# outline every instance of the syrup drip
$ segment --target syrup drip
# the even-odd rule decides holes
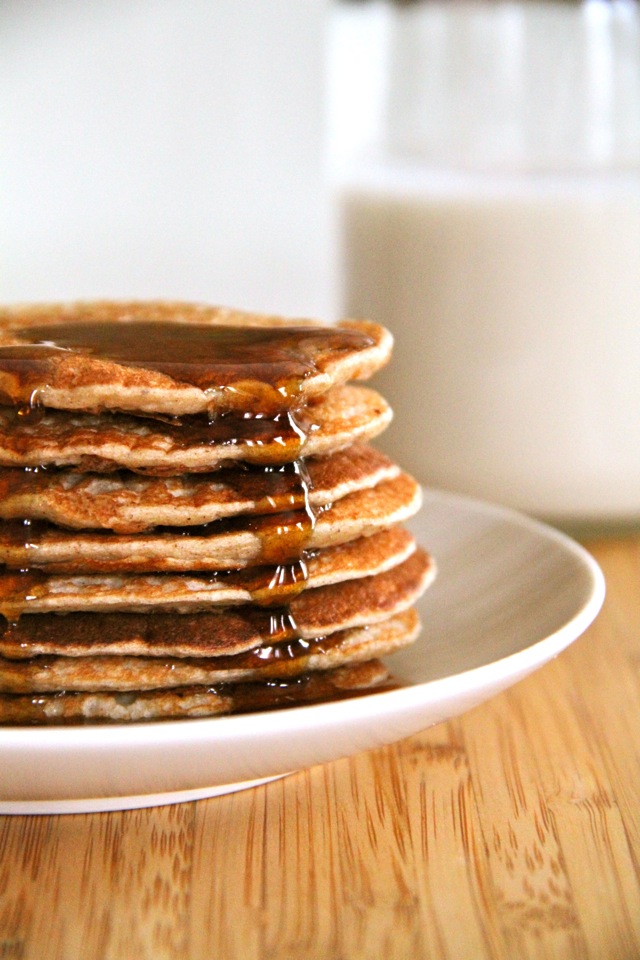
[[[264,617],[261,628],[270,641],[254,655],[259,659],[290,657],[300,640],[288,603],[303,590],[308,578],[306,551],[317,518],[309,500],[310,480],[303,457],[304,444],[313,424],[304,410],[294,408],[304,380],[324,367],[328,358],[370,346],[373,341],[358,331],[318,327],[275,328],[211,326],[147,321],[125,323],[77,322],[21,330],[22,345],[0,348],[0,372],[11,374],[12,389],[1,397],[15,404],[29,391],[30,401],[4,413],[7,435],[16,450],[27,444],[27,435],[47,430],[47,415],[38,400],[57,364],[70,355],[84,354],[169,375],[176,381],[197,387],[217,397],[225,393],[242,393],[244,415],[229,414],[175,418],[159,417],[155,428],[170,435],[176,445],[249,443],[252,447],[277,446],[277,461],[267,468],[270,489],[261,495],[271,513],[242,520],[258,536],[261,545],[258,567],[231,574],[248,589],[257,608],[247,608],[249,618]],[[38,542],[50,526],[25,519],[21,526],[6,524],[30,558],[23,570],[4,576],[0,590],[0,613],[14,622],[45,589],[44,575],[38,570]],[[4,471],[0,483],[0,492],[19,488],[28,477],[37,484],[46,481],[46,465],[33,467],[30,476],[24,470]],[[142,418],[116,412],[102,415],[113,429]],[[203,527],[178,528],[185,537],[201,534]],[[207,531],[222,530],[224,521],[207,525]],[[239,485],[253,483],[251,472]]]
[[[45,408],[39,403],[37,391],[34,391],[29,403],[20,405],[15,408],[15,417],[16,423],[24,423],[32,426],[37,423],[41,422],[45,414]]]
[[[0,469],[0,500],[4,500],[13,495],[36,489],[43,490],[52,474],[44,465],[36,467],[12,468]]]
[[[229,585],[245,589],[250,595],[252,604],[265,608],[284,608],[287,612],[286,617],[282,611],[273,610],[270,635],[288,634],[293,622],[288,611],[288,604],[299,595],[306,585],[308,578],[306,559],[298,560],[268,568],[255,568],[212,576],[209,581],[223,580]],[[23,613],[28,613],[34,602],[48,595],[47,574],[33,567],[15,571],[6,570],[0,571],[0,613],[6,620],[16,623]],[[91,589],[89,581],[85,588]]]
[[[240,528],[249,528],[258,538],[260,545],[256,566],[213,576],[246,589],[250,594],[253,602],[261,606],[282,606],[288,603],[304,589],[308,578],[307,548],[319,511],[312,507],[309,498],[310,482],[304,461],[296,461],[269,474],[274,502],[281,505],[288,500],[302,508],[256,517],[217,521],[204,525],[176,528],[155,528],[161,532],[177,533],[187,537],[213,535]],[[0,613],[11,621],[28,611],[30,602],[46,593],[46,570],[39,568],[38,553],[43,539],[54,527],[45,520],[6,521],[3,528],[4,539],[19,550],[20,571],[6,573],[0,580]],[[117,538],[117,534],[101,530],[97,535]],[[113,567],[105,562],[103,572],[113,571]],[[16,471],[22,484],[24,480],[24,471]],[[73,569],[80,575],[83,570]]]
[[[45,583],[46,575],[36,570],[30,569],[24,569],[19,571],[3,572],[0,581],[0,614],[10,622],[16,622],[22,614],[28,610],[31,603],[46,594],[46,588]]]
[[[247,590],[256,605],[268,607],[279,607],[289,603],[304,589],[308,578],[307,547],[317,515],[307,502],[308,509],[276,514],[250,522],[260,541],[259,565],[236,571],[214,574],[210,580],[218,579]],[[7,620],[14,620],[29,610],[29,605],[35,599],[47,594],[47,571],[38,567],[38,553],[41,541],[51,526],[43,521],[7,521],[4,536],[21,550],[21,570],[5,570],[0,580],[0,612]],[[202,535],[203,528],[179,528],[184,536]],[[214,534],[218,525],[230,528],[227,521],[216,521],[203,529]]]

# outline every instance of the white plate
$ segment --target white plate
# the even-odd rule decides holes
[[[336,702],[248,715],[171,722],[104,726],[0,729],[0,813],[56,813],[113,810],[193,800],[244,788],[307,767],[392,742],[469,709],[520,679],[556,655],[582,633],[598,613],[604,597],[604,578],[594,560],[576,543],[548,527],[505,509],[434,491],[425,491],[425,504],[412,529],[437,559],[439,577],[420,603],[425,628],[415,646],[387,659],[395,674],[406,684],[402,689]]]

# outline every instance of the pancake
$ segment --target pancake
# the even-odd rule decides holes
[[[416,513],[421,503],[421,490],[416,481],[402,472],[395,478],[381,483],[369,490],[362,490],[349,494],[319,513],[315,520],[303,511],[216,522],[204,527],[166,528],[136,535],[116,534],[109,531],[71,531],[36,523],[25,525],[17,520],[0,523],[0,562],[12,569],[38,568],[51,573],[118,573],[239,569],[246,566],[278,564],[298,558],[301,548],[318,549],[336,545],[378,532],[405,521]]]
[[[36,657],[30,660],[0,662],[0,693],[12,694],[68,691],[127,691],[158,690],[194,685],[210,685],[260,680],[265,682],[301,676],[307,673],[365,661],[389,654],[411,643],[420,627],[414,610],[374,625],[340,631],[329,638],[325,637],[292,647],[286,643],[284,652],[274,646],[232,656],[211,658],[193,658],[105,656],[69,657],[58,656]]]
[[[62,659],[104,657],[114,661],[119,657],[166,658],[212,658],[237,654],[259,647],[269,647],[277,643],[326,637],[342,630],[376,624],[409,609],[432,581],[435,570],[433,562],[423,551],[416,551],[407,561],[382,574],[304,591],[285,608],[272,610],[257,608],[254,604],[194,614],[82,613],[29,615],[7,624],[0,634],[0,654],[3,658],[0,673],[0,689],[6,689],[11,661],[36,662],[32,659],[58,657]]]
[[[169,421],[123,414],[93,414],[35,410],[26,414],[16,407],[0,407],[0,466],[35,467],[45,465],[70,466],[93,472],[106,472],[122,468],[156,476],[208,472],[238,462],[277,465],[304,457],[326,455],[349,446],[355,441],[371,439],[389,424],[392,414],[387,402],[370,388],[342,386],[309,403],[303,412],[274,419],[223,417],[210,422],[203,418]]]
[[[99,302],[5,308],[0,313],[0,391],[11,404],[33,404],[69,410],[123,410],[181,415],[198,413],[217,414],[231,411],[269,415],[303,405],[333,385],[369,376],[388,361],[392,347],[392,335],[379,325],[365,321],[344,321],[335,327],[308,320],[293,320],[195,304],[151,302]]]
[[[222,684],[214,688],[199,686],[131,693],[70,693],[66,692],[32,695],[0,695],[0,724],[65,724],[87,722],[137,722],[194,718],[298,706],[311,703],[333,701],[375,691],[379,692],[395,688],[387,669],[380,661],[374,660],[270,683],[256,683]]]
[[[68,656],[113,655],[144,656],[214,656],[240,653],[273,641],[276,629],[278,643],[296,637],[296,632],[287,617],[282,621],[262,609],[248,607],[229,608],[212,612],[177,615],[173,613],[70,613],[63,616],[52,613],[21,617],[18,621],[6,623],[0,631],[0,656],[10,660],[27,660],[32,657],[53,655]]]
[[[413,537],[403,528],[396,528],[312,554],[299,565],[295,563],[198,577],[195,573],[143,575],[101,575],[51,576],[33,571],[13,573],[0,572],[0,612],[10,621],[22,615],[47,612],[170,611],[181,613],[206,610],[213,606],[242,604],[252,602],[268,606],[283,605],[303,590],[382,573],[407,559],[417,549]]]
[[[51,613],[23,616],[16,622],[8,624],[0,634],[0,653],[6,662],[41,656],[86,657],[104,655],[167,657],[216,657],[256,647],[298,639],[309,640],[347,629],[375,624],[408,610],[428,587],[435,575],[435,564],[423,550],[417,550],[404,562],[382,573],[304,591],[283,607],[261,609],[255,605],[209,607],[208,612],[182,615],[158,612],[146,614],[134,613],[69,613],[62,616]]]
[[[8,620],[0,632],[0,723],[113,722],[214,715],[338,698],[385,687],[387,672],[378,659],[413,642],[420,627],[414,605],[435,575],[435,563],[399,525],[418,511],[422,497],[418,483],[366,444],[390,423],[391,409],[375,390],[346,382],[369,377],[388,360],[393,338],[376,323],[348,320],[333,326],[182,303],[96,303],[10,308],[0,312],[0,455],[0,613]]]
[[[105,476],[61,470],[0,469],[0,519],[42,519],[71,529],[104,528],[120,533],[137,533],[158,525],[184,526],[205,524],[237,515],[264,515],[305,506],[305,497],[313,508],[323,507],[355,491],[373,487],[398,475],[400,468],[373,447],[356,442],[347,449],[326,457],[306,459],[306,491],[301,484],[297,465],[251,469],[241,465],[218,471],[212,476],[197,474],[160,478],[153,478],[125,472]]]

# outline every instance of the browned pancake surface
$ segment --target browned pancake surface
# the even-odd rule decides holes
[[[108,472],[122,468],[157,476],[209,472],[241,461],[252,464],[279,465],[302,457],[323,456],[347,447],[357,440],[367,440],[380,433],[390,422],[392,414],[387,402],[376,391],[364,387],[340,386],[307,405],[302,413],[273,420],[257,418],[220,418],[211,422],[201,418],[184,421],[167,421],[123,414],[93,414],[38,410],[24,417],[18,408],[0,406],[0,465],[12,467],[69,466],[92,472]]]
[[[392,343],[391,335],[379,325],[364,321],[345,321],[336,327],[305,320],[291,320],[202,305],[160,302],[99,302],[7,308],[0,312],[0,390],[13,404],[37,402],[49,407],[86,410],[114,409],[175,414],[232,411],[267,415],[297,406],[326,391],[333,384],[369,376],[389,359]]]
[[[8,672],[10,661],[52,656],[68,657],[118,656],[167,657],[216,657],[240,653],[262,645],[327,636],[340,630],[381,622],[406,610],[415,603],[434,578],[434,562],[422,551],[416,551],[406,562],[382,574],[306,591],[293,600],[287,610],[266,610],[250,605],[234,608],[221,608],[216,612],[185,614],[94,613],[44,614],[23,617],[16,623],[8,623],[0,634],[0,653],[4,670]],[[3,675],[0,669],[0,689]]]
[[[204,524],[238,515],[262,515],[305,507],[305,497],[313,507],[325,506],[356,490],[368,488],[398,475],[399,469],[391,460],[371,446],[356,442],[346,449],[329,456],[308,459],[303,467],[296,464],[251,468],[240,465],[208,475],[195,474],[171,477],[148,477],[123,471],[109,475],[84,474],[66,470],[25,470],[17,468],[0,468],[0,519],[28,518],[45,520],[69,528],[105,528],[120,533],[137,533],[158,525],[181,526]]]
[[[30,660],[0,662],[0,693],[11,694],[66,691],[129,691],[156,690],[187,686],[193,684],[204,685],[258,680],[269,681],[301,676],[311,671],[331,669],[350,663],[357,663],[390,654],[412,642],[419,628],[419,622],[415,610],[408,610],[371,625],[348,628],[326,637],[286,645],[283,653],[277,645],[231,656],[196,658],[105,656],[67,657],[61,656],[37,657]]]
[[[23,614],[122,611],[128,612],[163,611],[181,613],[204,611],[220,605],[228,606],[254,602],[262,606],[282,606],[304,590],[382,573],[407,559],[417,547],[413,538],[404,528],[393,528],[355,541],[318,551],[290,564],[200,576],[194,573],[143,575],[47,575],[37,571],[0,572],[0,612],[11,622]]]
[[[137,535],[121,535],[105,531],[71,531],[36,524],[25,526],[18,521],[0,523],[0,561],[12,569],[38,568],[48,572],[103,573],[215,570],[237,569],[246,566],[275,564],[298,558],[301,545],[313,549],[329,547],[375,533],[403,522],[417,512],[421,503],[421,490],[416,481],[406,474],[401,474],[394,479],[380,483],[374,488],[349,494],[322,511],[311,527],[309,516],[302,511],[261,517],[219,521],[206,527],[168,528]]]
[[[387,426],[392,414],[384,399],[371,389],[343,385],[347,380],[367,378],[388,360],[393,338],[383,327],[364,321],[345,321],[335,327],[191,304],[103,302],[0,310],[0,404],[0,512],[0,607],[8,617],[26,614],[0,631],[0,723],[113,722],[216,715],[349,696],[383,683],[387,672],[377,659],[412,642],[420,626],[413,605],[434,577],[434,563],[398,525],[418,510],[421,491],[414,480],[364,444]]]

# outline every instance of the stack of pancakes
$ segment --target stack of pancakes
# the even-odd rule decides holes
[[[400,524],[419,509],[418,484],[368,443],[391,419],[390,407],[374,390],[346,382],[368,377],[389,359],[392,338],[382,326],[358,320],[331,326],[190,305],[154,303],[97,303],[66,306],[17,308],[0,311],[0,613],[0,723],[49,723],[140,720],[205,716],[316,701],[384,687],[388,674],[379,658],[413,641],[420,627],[413,605],[433,577],[433,562]]]

